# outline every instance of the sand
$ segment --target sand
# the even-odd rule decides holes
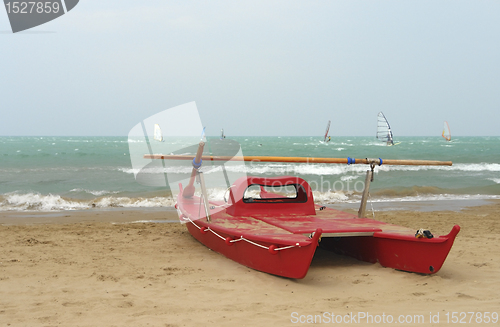
[[[0,213],[0,326],[297,326],[305,322],[328,323],[328,319],[343,319],[344,323],[335,325],[384,326],[391,316],[394,325],[415,326],[440,326],[453,325],[452,320],[463,321],[470,325],[494,325],[491,320],[492,312],[500,313],[500,201],[488,205],[468,208],[459,212],[445,211],[420,212],[396,211],[376,212],[376,219],[414,228],[429,228],[435,236],[447,234],[455,223],[463,227],[442,269],[435,275],[424,275],[399,271],[341,256],[318,249],[307,276],[301,280],[281,278],[244,267],[210,250],[192,238],[183,225],[175,223],[130,222],[139,220],[176,220],[176,211],[150,211],[128,210],[66,212],[55,214]],[[479,324],[470,312],[480,312],[483,321]],[[409,323],[395,324],[401,317]]]

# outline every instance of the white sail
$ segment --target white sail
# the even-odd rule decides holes
[[[378,117],[377,131],[377,135],[376,136],[379,141],[386,142],[387,145],[394,145],[393,139],[393,135],[389,124],[386,118],[382,112],[379,112]]]
[[[161,129],[159,125],[160,124],[155,124],[154,127],[154,132],[153,136],[154,140],[161,142],[163,141],[163,138]]]
[[[446,139],[446,141],[451,141],[451,134],[448,122],[446,121],[445,120],[442,135],[442,137]]]
[[[225,137],[224,131],[225,130],[221,129],[221,133],[220,138],[221,140],[226,138]]]
[[[327,138],[329,142],[329,137],[328,135],[330,127],[331,121],[329,120],[327,124],[326,131],[324,137],[324,142],[327,142]]]

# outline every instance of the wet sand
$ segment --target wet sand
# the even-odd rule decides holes
[[[493,312],[500,313],[500,201],[490,201],[488,205],[466,208],[460,211],[376,211],[376,219],[416,229],[429,228],[435,236],[447,234],[456,223],[462,228],[442,269],[434,276],[409,273],[359,261],[318,249],[307,276],[301,280],[286,279],[259,272],[240,265],[210,250],[192,238],[183,225],[169,222],[177,220],[176,211],[111,210],[52,213],[0,213],[0,326],[291,326],[302,325],[299,321],[327,323],[327,318],[342,316],[343,320],[356,316],[348,325],[378,326],[389,325],[375,320],[390,317],[425,321],[405,323],[404,326],[451,326],[452,312],[470,322],[470,312]],[[360,320],[360,313],[373,316],[374,321]],[[469,325],[478,325],[473,318]]]

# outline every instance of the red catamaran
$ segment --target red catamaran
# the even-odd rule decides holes
[[[447,235],[435,237],[427,230],[415,230],[378,221],[364,217],[367,194],[374,167],[381,164],[428,165],[452,165],[450,162],[370,159],[300,158],[272,157],[240,157],[202,156],[204,142],[200,142],[196,157],[183,155],[144,155],[149,159],[193,160],[193,169],[188,185],[180,188],[176,204],[181,222],[185,223],[192,236],[211,249],[245,266],[274,275],[300,279],[305,277],[317,246],[372,263],[378,262],[383,266],[405,271],[427,274],[433,274],[440,270],[460,229],[456,224]],[[308,183],[301,178],[290,176],[271,178],[245,176],[238,179],[230,186],[225,201],[213,201],[208,198],[201,166],[203,161],[253,161],[258,161],[327,163],[369,164],[371,168],[367,173],[361,206],[357,216],[352,214],[314,204],[313,193]],[[194,183],[196,179],[200,185],[201,193],[194,196]]]

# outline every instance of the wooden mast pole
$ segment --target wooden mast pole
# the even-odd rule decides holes
[[[200,169],[202,165],[202,155],[205,143],[201,141],[198,147],[196,157],[193,158],[193,167],[188,185],[184,189],[182,195],[185,198],[189,198],[193,197],[195,190],[194,183],[197,178],[201,186],[202,196],[199,201],[203,200],[203,204],[207,220],[209,223],[210,219],[209,205],[203,173]]]
[[[202,162],[202,155],[205,143],[201,141],[198,148],[197,152],[196,157],[184,158],[193,160],[193,167],[188,185],[184,188],[183,193],[183,197],[188,198],[192,197],[194,195],[195,189],[194,184],[197,173],[198,175],[198,170],[201,166]],[[149,158],[152,159],[170,159],[168,158]],[[148,159],[148,155],[145,155],[144,158]],[[152,156],[156,156],[158,155],[154,155]],[[164,157],[168,157],[170,156],[166,156]]]
[[[451,166],[453,162],[449,161],[417,160],[387,159],[376,158],[376,159],[363,158],[365,159],[345,158],[329,158],[307,157],[289,157],[267,156],[216,156],[201,156],[201,160],[218,161],[239,161],[262,162],[279,162],[302,163],[326,163],[349,164],[369,164],[373,163],[376,165],[420,165],[445,166]],[[151,155],[144,155],[144,159],[185,160],[191,160],[195,157],[191,155],[168,155],[155,154]]]

